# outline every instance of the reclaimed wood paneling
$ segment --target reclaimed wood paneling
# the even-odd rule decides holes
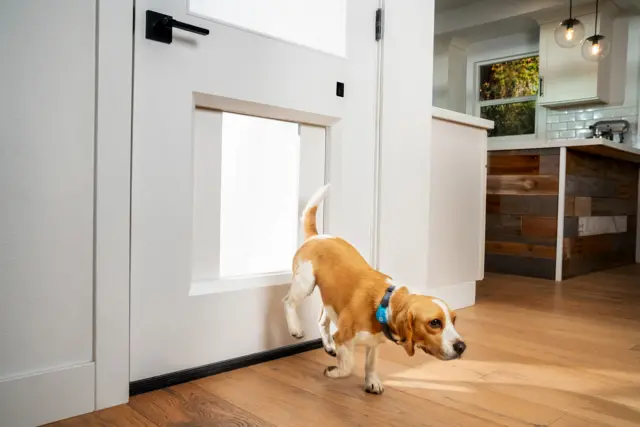
[[[604,253],[623,251],[634,239],[633,233],[628,233],[610,234],[604,234],[570,238],[565,238],[563,247],[565,259],[570,259],[577,256],[590,257]]]
[[[557,225],[560,158],[560,149],[529,149],[490,152],[488,160],[486,245],[486,271],[540,277],[551,279],[555,277],[554,253]],[[565,198],[562,202],[565,206],[563,259],[564,277],[572,277],[576,275],[633,262],[638,210],[638,164],[568,148],[567,153]]]
[[[513,255],[521,257],[546,258],[551,259],[555,259],[556,253],[555,245],[539,245],[519,242],[487,241],[485,247],[485,251],[491,253],[496,254]]]
[[[526,236],[545,237],[555,237],[557,233],[557,217],[550,217],[528,216],[522,218],[522,234]]]
[[[539,149],[537,150],[514,150],[495,152],[490,152],[488,160],[486,241],[485,250],[486,258],[485,267],[486,271],[553,279],[555,274],[555,263],[559,183],[559,149]]]
[[[492,156],[488,158],[488,175],[538,175],[540,166],[540,156],[536,155],[516,155],[512,156]]]
[[[579,217],[578,230],[578,236],[586,236],[606,234],[614,234],[627,232],[627,216],[603,216],[601,217]]]
[[[571,216],[565,216],[564,221],[564,232],[563,237],[574,237],[578,236],[579,222],[579,217]]]
[[[558,206],[558,196],[552,195],[530,196],[502,195],[493,194],[487,195],[487,212],[494,214],[514,214],[523,215],[546,216],[557,216]]]
[[[486,236],[489,238],[494,235],[501,235],[505,234],[510,235],[521,235],[522,224],[521,215],[516,215],[486,214]]]
[[[551,175],[558,176],[559,174],[560,155],[559,154],[555,155],[548,155],[540,156],[540,160],[539,173],[542,175]]]
[[[628,163],[639,164],[640,160],[636,154],[630,153],[613,148],[601,145],[596,145],[592,146],[578,146],[572,147],[571,152],[584,152],[595,155],[602,158],[609,158],[624,161]]]
[[[489,175],[487,185],[487,194],[514,195],[558,195],[558,176],[550,175],[538,175],[534,176],[528,175]]]
[[[624,250],[605,252],[590,256],[577,256],[563,262],[563,280],[574,277],[599,271],[606,270],[626,265],[630,265],[635,263],[635,255],[633,250],[626,248]]]
[[[580,196],[574,198],[574,215],[579,217],[588,216],[592,215],[592,197],[578,197]]]
[[[566,196],[565,199],[565,205],[564,210],[565,216],[573,216],[575,211],[575,197],[573,196]]]
[[[637,192],[637,184],[623,183],[609,180],[586,176],[570,175],[566,175],[566,196],[598,197],[607,198],[633,199]]]
[[[636,164],[603,157],[595,156],[584,153],[574,151],[570,151],[567,156],[567,174],[572,175],[583,176],[623,183],[633,183],[634,174],[638,167]]]
[[[628,199],[605,198],[591,197],[567,196],[565,206],[565,215],[570,216],[608,216],[631,215],[637,211],[637,202],[634,198]]]
[[[594,216],[621,215],[634,215],[637,211],[637,202],[635,198],[625,199],[601,198],[590,198],[591,207],[590,214]]]
[[[566,209],[565,227],[563,247],[563,278],[568,278],[635,262],[635,251],[638,187],[638,165],[633,163],[571,150],[567,151],[567,180],[565,205]]]
[[[486,253],[485,258],[485,269],[489,272],[498,272],[503,274],[507,274],[547,279],[553,279],[555,274],[555,259],[525,257],[510,255]]]
[[[556,237],[546,237],[526,236],[519,234],[503,234],[495,233],[485,239],[488,241],[503,242],[510,242],[526,244],[533,245],[538,245],[556,247]]]

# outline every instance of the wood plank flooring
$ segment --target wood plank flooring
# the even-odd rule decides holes
[[[465,357],[458,361],[440,362],[421,354],[409,359],[401,349],[390,344],[382,346],[378,368],[387,390],[383,396],[366,395],[363,390],[363,350],[358,356],[356,374],[346,380],[330,380],[323,377],[324,366],[334,361],[322,351],[315,351],[133,397],[129,404],[55,423],[49,427],[110,426],[126,427],[175,426],[428,426],[465,427],[486,426],[621,427],[640,426],[640,264],[568,280],[559,285],[549,281],[521,277],[490,275],[478,286],[477,305],[459,311],[458,328],[469,346]]]

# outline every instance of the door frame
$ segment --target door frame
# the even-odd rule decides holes
[[[416,284],[419,290],[426,290],[429,210],[433,40],[434,0],[383,0],[386,33],[382,40],[380,83],[378,138],[372,185],[370,210],[375,222],[371,228],[372,257],[381,268],[403,281]],[[94,354],[96,378],[95,410],[126,403],[129,397],[129,348],[131,165],[134,0],[98,0],[96,135],[95,182],[94,299]],[[420,257],[413,260],[398,255],[408,250]],[[411,209],[402,208],[408,201],[412,203]],[[406,186],[408,176],[412,185]],[[372,38],[374,24],[372,16]]]
[[[127,403],[129,396],[129,303],[131,162],[133,44],[134,0],[97,0],[98,14],[97,55],[96,59],[97,75],[95,185],[94,272],[94,325],[95,395],[95,410]]]

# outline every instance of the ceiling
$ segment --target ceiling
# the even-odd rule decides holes
[[[468,5],[477,1],[478,0],[435,0],[435,11],[437,15],[437,13],[453,9],[456,9]]]

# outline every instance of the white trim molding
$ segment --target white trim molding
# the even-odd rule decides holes
[[[129,396],[129,280],[130,245],[131,129],[133,46],[133,20],[134,0],[98,0],[98,6],[96,135],[95,218],[95,292],[94,296],[95,318],[95,408],[100,409],[126,403]],[[38,399],[42,403],[48,400]]]
[[[94,399],[95,369],[94,362],[82,364],[8,379],[0,380],[0,418],[3,426],[12,427],[31,427],[44,424],[94,411]]]
[[[263,274],[252,276],[244,276],[206,280],[200,280],[192,282],[190,289],[189,296],[195,296],[213,294],[227,292],[236,292],[241,290],[254,289],[264,287],[284,285],[292,283],[292,274],[289,272],[278,272],[270,274]]]
[[[555,282],[559,282],[563,280],[564,231],[565,215],[566,178],[566,169],[567,147],[560,147],[559,173],[558,204],[557,224],[556,251]]]

